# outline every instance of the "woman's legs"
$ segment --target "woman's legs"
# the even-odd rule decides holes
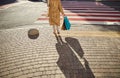
[[[60,34],[60,27],[58,26],[56,26],[57,33]]]
[[[53,26],[53,32],[55,35],[56,31],[56,26]]]
[[[59,26],[53,26],[53,33],[56,34],[60,34],[60,30]]]

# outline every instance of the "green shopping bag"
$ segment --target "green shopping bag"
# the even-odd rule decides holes
[[[68,18],[66,17],[68,16],[64,16],[64,18],[62,22],[61,29],[64,30],[70,30],[71,25]]]
[[[65,30],[70,30],[71,25],[68,18],[66,17],[68,16],[64,16],[64,22]]]

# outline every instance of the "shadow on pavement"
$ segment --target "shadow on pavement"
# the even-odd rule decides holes
[[[65,77],[66,78],[89,78],[87,77],[91,78],[95,78],[95,77],[90,68],[89,65],[88,61],[83,57],[84,53],[77,39],[69,37],[66,37],[65,39],[67,43],[63,42],[63,41],[61,37],[62,36],[56,36],[57,41],[56,46],[57,51],[59,55],[59,61],[58,59],[57,64],[61,70]],[[83,60],[84,64],[81,63],[80,59]]]
[[[18,1],[16,0],[1,0],[0,2],[0,6],[7,4],[14,3]]]

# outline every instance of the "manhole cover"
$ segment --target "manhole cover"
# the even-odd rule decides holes
[[[37,39],[39,35],[39,31],[36,29],[30,29],[28,32],[28,37],[31,39]]]

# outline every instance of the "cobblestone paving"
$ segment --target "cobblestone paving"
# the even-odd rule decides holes
[[[119,78],[120,76],[120,37],[98,37],[94,36],[89,37],[79,36],[62,36],[55,37],[52,33],[52,27],[44,24],[42,25],[31,25],[19,27],[8,29],[0,30],[0,78]],[[30,39],[28,36],[28,31],[31,29],[35,29],[39,30],[39,37],[36,39]],[[84,31],[86,26],[82,26],[80,31]],[[70,31],[71,33],[76,30],[73,26]],[[99,28],[94,28],[92,31],[100,28],[98,27]],[[89,26],[89,28],[91,27],[93,26]]]
[[[120,31],[120,27],[118,26],[110,26],[90,25],[84,25],[72,24],[71,30],[69,31],[63,31],[61,32],[61,36],[55,37],[52,32],[52,27],[48,26],[48,24],[43,24],[43,22],[42,21],[39,25],[35,24],[31,25],[27,25],[23,24],[23,26],[19,26],[18,23],[13,25],[16,25],[14,26],[10,25],[11,22],[9,22],[5,20],[5,22],[3,22],[3,24],[8,22],[9,23],[5,26],[1,27],[0,32],[0,78],[120,78],[120,35],[119,37]],[[22,9],[26,7],[32,8],[32,7],[36,6],[35,11],[35,12],[39,13],[39,10],[36,8],[42,6],[41,13],[40,11],[41,15],[43,11],[46,11],[44,4],[42,2],[38,7],[38,4],[30,5],[33,3],[24,3],[27,5],[16,5],[18,6]],[[35,29],[39,30],[39,35],[37,39],[31,39],[28,35],[28,33],[30,29]],[[111,37],[109,33],[109,36],[104,35],[107,34],[106,32],[111,32],[115,32]],[[98,31],[103,32],[104,36],[96,36],[100,34],[95,31]],[[10,7],[5,9],[5,10],[18,9],[18,7],[16,7],[10,8]],[[96,32],[96,35],[90,36],[89,32]],[[82,32],[87,35],[85,36],[81,35],[81,31]],[[113,35],[117,35],[117,37],[113,36]],[[35,18],[36,20],[37,14]],[[34,11],[33,13],[30,14],[34,14]]]

